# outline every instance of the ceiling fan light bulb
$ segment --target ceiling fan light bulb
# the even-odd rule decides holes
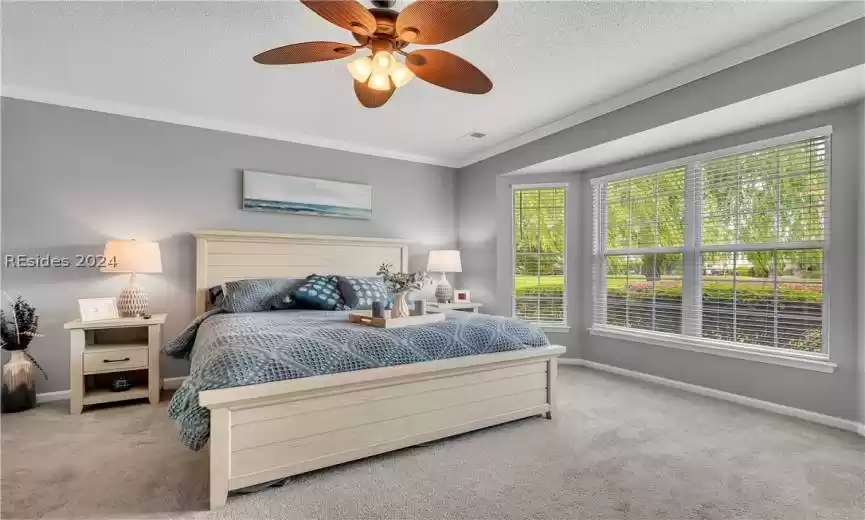
[[[391,83],[388,74],[375,71],[370,75],[369,80],[367,84],[370,89],[381,91],[389,91],[391,88]]]
[[[353,77],[358,81],[364,83],[367,81],[372,73],[373,66],[372,65],[372,60],[368,57],[363,57],[347,64],[347,67]]]
[[[390,75],[391,79],[396,87],[398,88],[408,83],[414,76],[413,72],[404,65],[400,64],[401,66],[395,68],[391,71]]]
[[[373,60],[373,67],[379,71],[386,73],[390,68],[394,60],[390,53],[385,51],[379,51],[374,55]]]

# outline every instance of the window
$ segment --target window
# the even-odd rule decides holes
[[[566,294],[565,290],[566,260],[566,240],[565,236],[566,216],[565,208],[567,187],[559,186],[514,187],[513,192],[514,267],[513,294],[514,315],[531,322],[552,325],[566,325]]]
[[[825,352],[824,251],[828,216],[829,140],[827,128],[821,130],[707,155],[668,165],[593,180],[594,214],[594,296],[593,329],[637,329],[656,333],[692,336],[743,346],[755,346],[815,353]]]

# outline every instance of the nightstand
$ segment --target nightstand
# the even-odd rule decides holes
[[[70,414],[80,414],[83,406],[138,399],[149,399],[151,404],[158,404],[162,383],[160,372],[160,351],[163,325],[167,314],[153,314],[149,319],[139,318],[124,318],[84,322],[76,319],[65,324],[63,328],[70,330],[71,344],[70,373]],[[121,374],[133,383],[133,387],[123,391],[112,391],[109,387],[109,380]]]
[[[440,313],[455,310],[477,313],[482,304],[479,303],[465,302],[448,303],[444,304],[435,302],[427,302],[427,312],[432,313]]]

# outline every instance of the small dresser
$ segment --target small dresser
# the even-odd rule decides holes
[[[84,406],[137,399],[149,399],[151,404],[158,404],[162,384],[160,369],[160,349],[162,341],[162,327],[166,319],[167,314],[154,314],[149,318],[125,318],[84,322],[76,319],[65,324],[64,328],[70,331],[70,414],[80,414]],[[127,381],[132,388],[120,391],[112,391],[111,382],[121,377]]]

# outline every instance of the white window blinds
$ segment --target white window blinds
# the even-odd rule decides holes
[[[824,351],[824,247],[828,221],[829,134],[795,138],[779,144],[730,153],[711,154],[660,170],[593,180],[595,224],[595,287],[593,321],[595,326],[609,326],[695,336],[740,344],[817,352]]]
[[[514,274],[513,315],[531,322],[543,324],[562,325],[566,323],[565,259],[566,243],[565,233],[566,223],[565,207],[567,190],[565,186],[514,187],[512,200],[513,216]]]

